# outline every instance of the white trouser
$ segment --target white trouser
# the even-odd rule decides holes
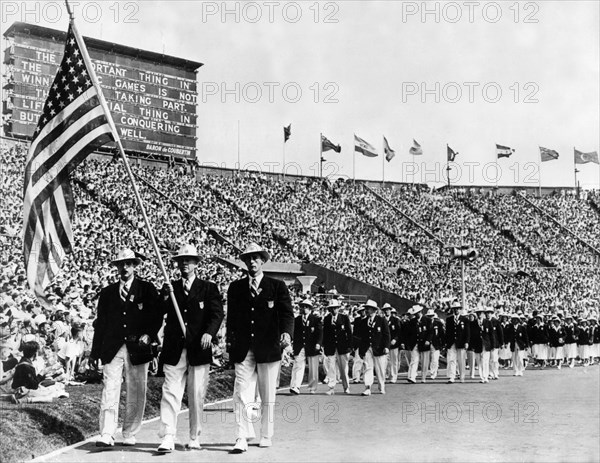
[[[521,374],[523,373],[525,369],[524,364],[524,355],[525,351],[521,350],[517,345],[515,345],[515,349],[513,353],[513,359],[512,357],[513,365],[513,369],[515,374]]]
[[[363,367],[364,362],[363,361],[360,357],[358,351],[358,349],[356,349],[353,357],[353,361],[352,376],[354,380],[359,381]]]
[[[415,346],[411,351],[408,375],[408,378],[412,380],[412,381],[416,381],[416,377],[419,363],[419,352],[417,347],[415,344]]]
[[[479,366],[479,375],[481,380],[487,381],[489,377],[489,373],[490,369],[489,367],[490,361],[490,351],[483,350],[481,353],[477,354],[477,358]]]
[[[500,349],[496,348],[490,351],[490,356],[489,367],[492,377],[497,378],[499,377],[499,350]]]
[[[419,357],[421,364],[421,377],[422,381],[426,381],[427,372],[429,367],[430,361],[430,354],[431,352],[432,351],[428,350],[423,352],[419,352]]]
[[[104,365],[103,373],[104,381],[100,409],[100,434],[108,434],[114,437],[117,429],[120,393],[124,372],[126,384],[126,407],[123,425],[123,434],[125,438],[133,436],[140,431],[146,403],[147,377],[149,363],[138,365],[132,365],[125,343],[110,362]]]
[[[431,349],[430,358],[431,358],[430,363],[429,370],[431,378],[434,379],[437,377],[439,367],[440,349],[435,349],[432,345]]]
[[[261,437],[272,438],[274,430],[274,415],[276,395],[276,381],[281,361],[265,363],[256,363],[253,350],[249,350],[247,355],[243,362],[235,364],[235,376],[233,398],[236,420],[236,438],[242,438],[251,439],[255,437],[254,424],[259,419],[253,409],[255,402],[257,384],[261,401]]]
[[[162,388],[162,397],[160,405],[160,422],[159,437],[163,437],[168,434],[175,435],[177,431],[177,416],[181,408],[181,403],[187,381],[187,387],[189,411],[190,439],[195,439],[201,432],[202,412],[209,379],[209,364],[197,366],[188,365],[187,350],[183,349],[180,359],[176,365],[163,365],[165,378]]]
[[[324,362],[327,373],[327,380],[329,388],[334,388],[337,383],[337,372],[339,368],[341,380],[345,391],[349,386],[348,367],[349,353],[340,355],[336,350],[335,354],[330,356],[326,356]]]
[[[455,380],[457,368],[457,352],[456,345],[452,344],[447,350],[447,356],[446,354],[447,364],[447,378],[453,381]]]
[[[308,389],[312,391],[316,390],[318,382],[319,355],[307,357],[305,355],[305,350],[303,347],[297,356],[295,356],[290,383],[290,387],[294,387],[298,388],[301,386],[306,365],[308,362]]]
[[[391,380],[392,382],[396,382],[397,380],[399,368],[399,350],[396,346],[396,348],[391,348],[389,354],[389,360]]]
[[[363,359],[365,367],[364,384],[369,387],[374,383],[374,370],[379,384],[380,391],[385,391],[385,383],[386,357],[385,355],[379,356],[374,356],[373,353],[372,348],[369,348],[365,354]]]

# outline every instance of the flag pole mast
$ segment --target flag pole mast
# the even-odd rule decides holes
[[[286,142],[285,138],[285,134],[284,133],[283,151],[283,160],[282,173],[282,177],[285,182],[285,146]]]
[[[541,178],[542,174],[541,169],[541,162],[538,162],[538,169],[539,173],[538,178],[538,197],[540,198],[542,197],[541,188]]]
[[[240,121],[238,118],[237,125],[237,149],[238,173],[239,174],[241,170],[240,151]]]
[[[112,131],[130,181],[132,185],[137,203],[141,211],[150,240],[157,257],[159,266],[166,283],[170,281],[169,276],[163,263],[161,255],[153,233],[141,198],[132,172],[126,156],[111,113],[105,100],[85,44],[76,27],[74,17],[69,5],[68,0],[65,0],[67,10],[70,17],[70,22],[74,34],[80,46],[83,59],[89,72],[90,78],[98,94],[99,100]],[[170,287],[169,293],[183,333],[187,336],[187,330],[179,309],[172,287]]]
[[[354,150],[353,155],[353,184],[355,184],[355,167],[356,153],[356,149]],[[354,139],[354,144],[355,148],[356,148],[356,143]]]
[[[385,181],[385,141],[384,143],[384,147],[382,151],[382,188]]]
[[[320,179],[322,176],[322,163],[323,155],[322,157],[323,149],[322,151],[323,145],[323,139],[322,132],[320,133],[319,142],[320,149],[319,160],[319,170],[318,170]]]

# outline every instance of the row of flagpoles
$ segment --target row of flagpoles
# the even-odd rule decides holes
[[[379,156],[377,149],[370,143],[354,134],[353,180],[355,177],[355,156],[357,152],[364,156],[373,158]],[[574,165],[593,163],[600,165],[600,160],[597,151],[585,152],[578,150],[574,147]],[[341,153],[341,146],[332,142],[321,133],[320,136],[320,166],[324,162],[323,153],[330,150]],[[384,157],[382,158],[383,172],[383,181],[385,181],[385,161],[389,162],[396,156],[396,152],[391,148],[387,138],[383,135],[383,151]],[[559,159],[559,153],[555,150],[550,149],[540,146],[540,162],[547,162]],[[516,151],[515,149],[504,145],[496,144],[496,149],[497,159],[506,158],[510,158]],[[414,156],[423,155],[423,150],[421,146],[417,141],[413,139],[413,144],[407,153],[413,156],[414,163]],[[451,170],[449,163],[454,162],[459,152],[455,151],[447,144],[447,170]],[[285,144],[291,137],[292,131],[290,123],[288,126],[284,126],[284,155],[283,159],[285,168]],[[575,176],[579,171],[575,167]],[[322,176],[322,167],[320,170],[320,176]]]

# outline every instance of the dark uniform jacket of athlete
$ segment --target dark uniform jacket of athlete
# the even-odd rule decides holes
[[[328,314],[325,318],[323,324],[323,349],[326,356],[334,355],[336,352],[341,355],[347,354],[351,351],[353,338],[351,322],[348,316],[343,314],[337,313],[335,324],[331,321],[333,320],[332,314]]]
[[[163,348],[161,354],[162,361],[168,365],[175,365],[179,362],[183,349],[186,348],[188,362],[192,366],[206,365],[212,363],[212,346],[201,348],[201,338],[206,333],[212,336],[213,341],[216,341],[216,336],[224,317],[221,294],[214,283],[200,279],[196,277],[186,297],[183,286],[183,280],[177,280],[172,282],[174,293],[188,333],[186,338],[183,333],[177,316],[171,300],[167,293],[163,295],[163,310],[166,315],[166,322],[164,332]]]
[[[139,343],[139,338],[144,334],[149,336],[152,341],[157,341],[157,334],[162,324],[163,317],[159,307],[159,295],[153,284],[138,278],[134,277],[125,301],[120,298],[120,282],[111,284],[101,290],[97,307],[97,317],[94,323],[94,334],[90,356],[94,359],[99,359],[105,364],[110,363],[123,344],[127,344],[129,356],[133,365],[137,365],[150,362],[153,357],[149,350],[142,347]]]

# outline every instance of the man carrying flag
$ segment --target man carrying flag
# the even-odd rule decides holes
[[[558,159],[559,158],[559,154],[557,151],[546,148],[540,146],[541,162],[545,162]]]
[[[600,163],[597,151],[589,152],[582,152],[574,148],[574,154],[575,164],[584,164],[592,162],[593,163],[600,164]]]
[[[510,148],[510,147],[497,144],[496,143],[497,158],[499,159],[504,157],[509,158],[515,151],[515,149]]]
[[[321,135],[321,140],[322,152],[328,151],[329,150],[333,150],[338,153],[342,152],[341,151],[341,147],[338,143],[338,145],[333,144],[329,139],[328,140],[325,136]]]
[[[395,151],[391,149],[387,140],[385,136],[383,137],[384,143],[384,152],[386,161],[390,162],[394,157],[395,155]]]
[[[370,144],[354,134],[355,142],[355,151],[361,153],[365,156],[370,157],[377,157],[378,155],[376,149]]]
[[[456,157],[459,153],[454,151],[448,144],[447,146],[447,158],[448,162],[454,162]]]

